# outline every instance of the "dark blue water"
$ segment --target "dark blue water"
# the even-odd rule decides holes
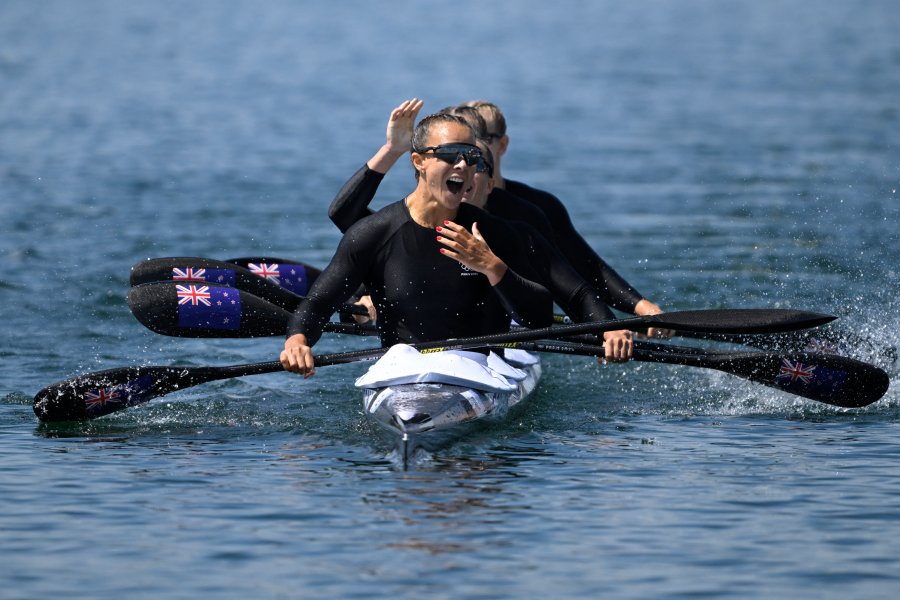
[[[560,195],[584,236],[643,293],[669,310],[722,307],[789,307],[836,313],[840,330],[861,334],[880,347],[897,343],[900,155],[900,6],[891,0],[848,2],[661,2],[475,3],[32,2],[0,2],[0,486],[0,597],[73,597],[591,597],[888,598],[899,588],[900,404],[896,390],[866,409],[844,412],[708,370],[640,363],[598,369],[592,360],[547,355],[544,381],[528,410],[511,422],[445,449],[409,473],[398,470],[364,419],[353,382],[363,365],[324,367],[312,381],[276,374],[206,384],[82,425],[39,425],[29,405],[36,390],[75,373],[136,364],[220,365],[274,359],[281,340],[193,340],[165,338],[142,329],[125,305],[130,265],[146,257],[274,255],[325,265],[340,237],[324,211],[343,181],[382,144],[387,113],[406,97],[424,97],[427,111],[474,97],[495,100],[508,114],[511,142],[503,173]],[[404,164],[387,177],[376,206],[395,200],[412,189],[411,169]],[[364,347],[372,341],[334,335],[321,341],[324,352]]]

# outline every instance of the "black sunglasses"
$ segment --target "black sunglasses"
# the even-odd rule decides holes
[[[488,177],[493,177],[493,171],[494,173],[493,165],[483,156],[476,164],[476,172],[481,173],[487,173]]]
[[[461,159],[465,160],[466,164],[470,166],[477,165],[479,161],[483,160],[483,155],[480,150],[476,146],[465,143],[451,143],[417,149],[413,149],[414,152],[425,155],[427,152],[432,151],[428,155],[453,165],[457,164]]]

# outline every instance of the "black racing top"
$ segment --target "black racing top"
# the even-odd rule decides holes
[[[551,240],[580,275],[596,288],[605,302],[617,309],[631,313],[643,296],[596,253],[593,249],[576,230],[563,203],[556,197],[548,192],[531,187],[521,182],[505,179],[505,191],[539,208],[545,217],[552,232]]]
[[[491,287],[485,275],[468,269],[455,260],[441,254],[435,229],[420,226],[412,219],[404,202],[400,201],[362,219],[346,231],[331,262],[318,278],[290,321],[287,334],[305,333],[311,345],[320,337],[324,324],[337,307],[363,283],[372,297],[378,312],[377,324],[383,346],[508,332],[511,318],[528,327],[545,327],[552,324],[552,298],[547,289],[520,275],[516,268],[521,267],[531,274],[543,266],[530,267],[527,257],[535,253],[526,247],[525,239],[506,222],[470,205],[462,204],[455,221],[470,230],[475,221],[495,254],[507,264],[508,270],[497,286]]]

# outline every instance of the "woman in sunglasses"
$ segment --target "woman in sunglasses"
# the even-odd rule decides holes
[[[477,163],[483,158],[470,126],[458,116],[438,114],[424,118],[414,130],[411,159],[416,173],[416,188],[405,198],[354,224],[345,234],[330,264],[320,275],[290,321],[287,338],[280,359],[285,369],[308,376],[314,373],[313,347],[334,310],[363,283],[375,302],[378,313],[377,325],[383,346],[499,333],[508,330],[510,318],[531,328],[551,325],[553,299],[547,289],[519,272],[532,275],[517,234],[509,224],[463,202],[465,191],[472,186]]]
[[[549,289],[555,300],[572,319],[578,322],[613,318],[612,313],[586,281],[566,263],[564,257],[547,241],[552,234],[541,211],[505,192],[493,193],[493,160],[490,149],[483,138],[487,135],[485,122],[476,109],[465,107],[448,107],[441,111],[464,118],[476,134],[476,144],[484,156],[477,162],[472,184],[464,193],[464,202],[478,207],[515,225],[517,234],[522,240],[523,255],[533,273],[532,278]],[[413,99],[403,103],[392,112],[388,122],[386,143],[343,187],[329,208],[329,217],[344,232],[357,220],[371,213],[367,207],[385,174],[405,152],[414,149],[413,122],[422,105],[420,100]],[[603,337],[608,359],[617,361],[630,359],[633,346],[631,331],[607,332]],[[369,308],[371,318],[375,317],[376,310],[364,295],[359,302]]]

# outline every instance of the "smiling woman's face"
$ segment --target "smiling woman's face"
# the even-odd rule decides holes
[[[455,210],[463,200],[467,190],[472,187],[475,173],[475,165],[469,166],[463,158],[451,165],[426,153],[414,154],[414,165],[420,174],[418,185],[429,197],[448,209]],[[470,129],[464,125],[453,122],[441,122],[433,125],[427,139],[428,147],[457,143],[474,144],[474,137]]]

